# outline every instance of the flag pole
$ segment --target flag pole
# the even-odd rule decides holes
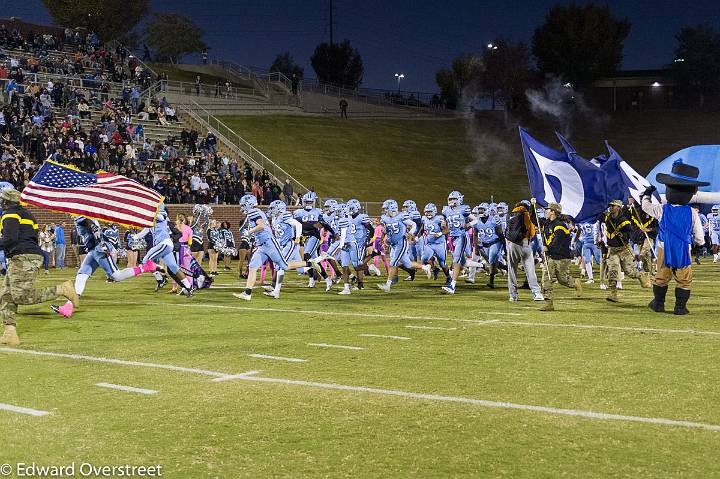
[[[653,258],[657,260],[657,254],[654,247],[653,243],[650,239],[647,233],[644,229],[644,226],[641,226],[641,230],[644,234],[644,235],[650,246],[651,251],[653,254]],[[631,208],[635,213],[636,217],[641,221],[641,219],[636,207],[634,203],[632,205],[631,203]]]
[[[549,270],[547,259],[545,251],[545,240],[543,230],[540,224],[536,206],[537,203],[535,198],[531,198],[531,203],[533,207],[534,212],[541,238],[541,256],[543,260],[543,279],[547,271],[548,280],[551,281],[551,276]]]

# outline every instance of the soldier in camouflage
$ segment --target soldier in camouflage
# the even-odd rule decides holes
[[[34,288],[37,274],[43,262],[42,251],[38,244],[38,226],[32,214],[20,204],[20,192],[14,189],[7,189],[0,193],[0,202],[3,212],[0,222],[0,248],[5,250],[8,260],[8,267],[0,292],[0,317],[2,317],[4,329],[0,344],[11,346],[18,346],[20,342],[16,329],[16,317],[18,305],[25,305],[41,303],[63,295],[77,306],[78,298],[72,281],[67,281],[57,286],[38,288]]]
[[[643,288],[648,288],[652,285],[649,272],[638,272],[634,265],[634,255],[629,245],[630,238],[634,230],[629,214],[624,209],[622,200],[612,200],[609,204],[609,211],[602,215],[601,221],[605,226],[608,250],[607,259],[607,268],[608,285],[610,293],[606,299],[612,302],[619,302],[617,284],[622,271],[626,277],[638,279]]]

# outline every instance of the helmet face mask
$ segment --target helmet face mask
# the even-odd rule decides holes
[[[403,211],[408,212],[409,212],[417,210],[417,206],[414,200],[406,200],[403,204]]]
[[[396,213],[398,210],[398,205],[396,201],[391,199],[390,199],[383,201],[383,209],[386,213],[390,214],[391,213]]]
[[[458,191],[452,191],[448,196],[448,205],[452,208],[454,208],[462,204],[463,197],[461,193]]]
[[[497,206],[497,214],[500,216],[505,216],[507,213],[508,209],[508,205],[504,202],[500,202]]]
[[[350,199],[347,204],[349,211],[349,213],[354,215],[360,213],[360,212],[362,208],[360,202],[356,199]]]
[[[257,205],[257,199],[252,195],[248,194],[241,198],[240,203],[241,211],[247,214],[249,210]]]
[[[314,208],[315,208],[317,196],[314,192],[308,192],[303,195],[302,200],[303,206],[305,210],[310,210]]]
[[[329,199],[325,201],[324,206],[324,210],[325,214],[331,214],[335,212],[336,212],[338,204],[336,200],[330,199]]]

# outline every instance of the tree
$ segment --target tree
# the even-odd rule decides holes
[[[720,93],[720,34],[709,25],[701,25],[693,27],[685,27],[676,36],[679,43],[675,53],[676,57],[673,67],[678,87],[682,93],[699,99],[700,108],[704,106],[706,98]]]
[[[504,105],[506,122],[509,111],[515,109],[517,102],[524,94],[532,75],[530,50],[525,42],[516,42],[500,37],[493,42],[483,53],[482,57],[484,68],[481,73],[480,78],[481,89],[491,96],[493,110],[498,98]]]
[[[608,7],[591,4],[579,5],[572,3],[566,6],[556,6],[551,9],[546,18],[545,23],[535,30],[532,41],[532,51],[537,59],[539,69],[544,73],[551,73],[576,86],[588,85],[597,78],[611,74],[616,71],[621,62],[624,42],[630,30],[630,23],[625,20],[619,20],[612,16]]]
[[[448,108],[455,109],[463,94],[476,93],[480,87],[480,80],[483,69],[484,68],[482,58],[476,55],[470,54],[465,54],[454,59],[450,69],[440,69],[436,74],[436,82],[440,88],[442,96]],[[469,88],[472,92],[468,92]]]
[[[186,54],[204,52],[209,47],[202,39],[204,32],[192,22],[190,18],[180,13],[155,13],[151,21],[144,27],[144,37],[148,46],[155,51],[158,60],[176,63]]]
[[[83,27],[96,34],[104,42],[114,40],[130,32],[148,12],[150,0],[134,0],[126,2],[111,0],[43,0],[44,5],[57,24],[70,28]]]
[[[351,46],[349,40],[345,40],[341,43],[322,43],[318,45],[310,59],[313,68],[319,80],[345,86],[351,88],[356,88],[361,84],[364,70],[362,59],[358,51]]]
[[[294,73],[299,78],[303,78],[304,72],[303,68],[295,64],[293,58],[289,52],[285,51],[277,55],[273,63],[270,68],[270,72],[278,72],[283,73],[286,77],[291,78]]]

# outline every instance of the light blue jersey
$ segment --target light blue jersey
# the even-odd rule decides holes
[[[364,246],[368,237],[374,230],[372,223],[368,215],[364,213],[361,213],[349,218],[350,224],[350,231],[353,235],[357,243]]]
[[[96,232],[100,231],[99,223],[95,220],[94,220],[80,216],[75,218],[76,231],[81,242],[88,252],[94,249],[99,245],[98,239],[100,235],[96,238]]]
[[[265,213],[258,208],[251,208],[247,214],[247,220],[249,225],[249,229],[253,229],[257,226],[259,221],[262,221],[264,225],[263,229],[254,233],[253,236],[257,244],[260,245],[264,244],[272,239],[272,233]]]
[[[172,241],[170,228],[168,222],[168,218],[166,213],[161,212],[157,215],[155,226],[150,230],[153,236],[153,240],[154,246],[167,240]]]
[[[407,225],[403,222],[409,219],[406,213],[402,212],[398,212],[395,216],[390,216],[386,214],[381,216],[381,223],[385,229],[389,245],[396,245],[405,239],[405,235],[407,231]]]
[[[499,240],[496,229],[498,225],[497,221],[494,217],[490,216],[485,219],[478,217],[476,223],[472,226],[477,232],[478,238],[481,245],[486,246],[498,242]]]
[[[466,230],[465,226],[468,218],[471,212],[469,205],[460,205],[453,208],[446,206],[443,208],[442,213],[445,218],[449,232],[449,236],[455,238],[466,236]]]
[[[579,232],[578,242],[583,244],[590,243],[594,244],[597,236],[598,227],[596,222],[584,222],[582,223],[578,223],[577,225]]]
[[[283,248],[286,244],[295,240],[295,226],[290,222],[293,218],[292,212],[286,211],[273,219],[272,223],[275,236],[280,244]]]
[[[423,226],[423,230],[426,236],[426,244],[446,244],[446,239],[444,235],[437,237],[436,236],[437,233],[442,233],[442,224],[444,219],[441,215],[437,215],[432,218],[423,217],[422,220]]]
[[[708,229],[709,231],[713,231],[717,233],[720,233],[720,214],[709,213],[707,216],[708,225]]]

